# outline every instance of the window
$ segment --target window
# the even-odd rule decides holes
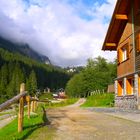
[[[124,48],[122,50],[122,61],[128,60],[127,59],[127,50],[128,49]]]
[[[118,81],[118,96],[122,96],[124,92],[124,84],[123,79],[122,81]]]
[[[122,47],[119,49],[118,50],[118,63],[122,63],[122,62],[127,60],[129,57],[129,52],[130,54],[129,49],[129,43],[126,44]]]
[[[132,95],[134,92],[134,78],[128,78],[126,82],[126,89],[127,95]]]
[[[132,94],[136,93],[135,92],[135,82],[133,78],[131,82],[132,86]]]

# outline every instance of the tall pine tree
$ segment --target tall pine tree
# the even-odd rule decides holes
[[[28,92],[32,95],[34,95],[36,93],[37,87],[37,80],[36,75],[34,71],[35,70],[32,70],[29,76],[29,79],[26,80],[26,84]]]

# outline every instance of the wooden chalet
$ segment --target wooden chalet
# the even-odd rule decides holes
[[[107,51],[117,51],[117,58],[118,62],[117,69],[117,77],[115,81],[115,106],[117,107],[131,109],[140,109],[140,0],[117,0],[116,6],[109,26],[104,42],[102,49],[102,50]]]

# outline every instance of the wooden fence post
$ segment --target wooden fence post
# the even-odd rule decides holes
[[[33,103],[34,105],[34,101],[31,101],[31,112],[35,111],[34,110],[33,107],[34,107]]]
[[[23,130],[23,126],[24,112],[24,97],[21,97],[19,100],[19,107],[18,120],[18,132],[21,132]],[[25,90],[25,85],[23,82],[20,86],[20,93],[24,92]]]
[[[34,107],[33,108],[34,113],[36,110],[36,102],[38,101],[35,100],[33,104]],[[34,95],[34,99],[36,99],[36,95],[35,97]]]
[[[28,113],[28,118],[30,118],[30,96],[26,96],[27,105]]]
[[[37,101],[38,99],[36,95],[35,94],[36,104],[36,109],[38,106],[38,102]]]

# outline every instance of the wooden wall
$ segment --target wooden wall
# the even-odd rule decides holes
[[[117,50],[117,51],[121,48],[126,44],[129,43],[129,59],[128,59],[125,61],[119,64],[118,63],[117,72],[117,76],[120,77],[124,76],[125,75],[130,74],[134,72],[134,61],[133,48],[132,44],[133,46],[132,29],[132,25],[131,12],[128,17],[128,22],[126,26],[120,39],[119,44]]]
[[[134,18],[135,24],[134,29],[135,27],[135,44],[138,44],[136,43],[137,35],[140,34],[140,1],[139,0],[135,0],[135,9],[134,14],[135,14]],[[140,52],[137,51],[137,47],[136,49],[136,71],[140,70]],[[139,39],[140,41],[140,38]]]

